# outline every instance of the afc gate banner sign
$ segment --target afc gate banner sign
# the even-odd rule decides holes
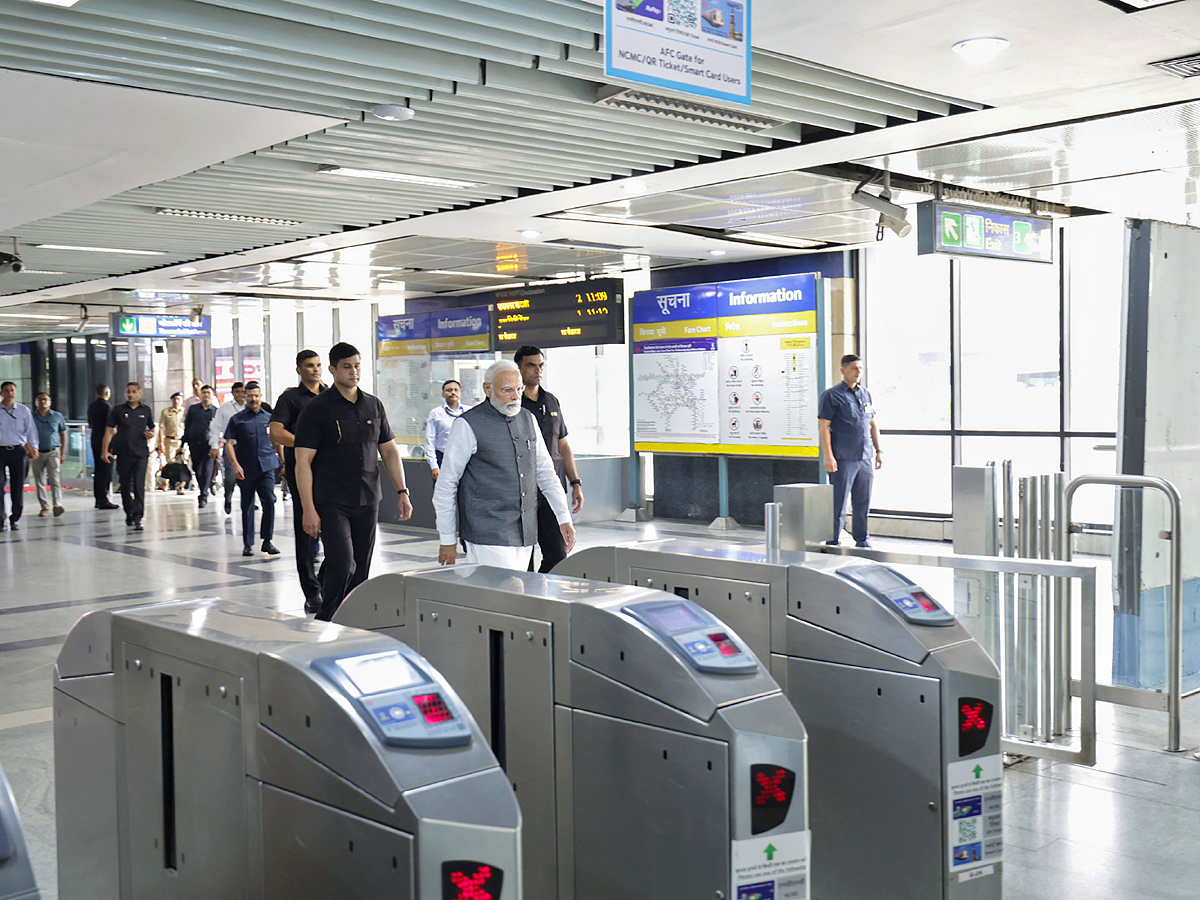
[[[606,0],[605,71],[608,76],[715,99],[747,104],[751,102],[750,0]]]

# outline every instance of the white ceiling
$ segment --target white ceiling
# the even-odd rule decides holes
[[[1200,52],[1200,0],[1189,0],[1129,15],[1099,0],[1013,0],[985,5],[977,0],[843,0],[835,5],[805,0],[755,0],[754,45],[759,48],[917,90],[989,104],[990,109],[904,123],[764,152],[736,153],[638,176],[652,194],[677,192],[865,158],[921,175],[918,150],[954,144],[1001,156],[1006,150],[982,139],[1068,121],[1200,99],[1200,79],[1180,80],[1148,67],[1151,61]],[[0,298],[0,305],[76,295],[119,287],[204,292],[220,288],[204,273],[259,265],[312,253],[411,237],[483,241],[506,245],[561,239],[585,240],[636,248],[641,258],[704,260],[711,249],[725,249],[723,262],[784,253],[705,236],[610,222],[578,222],[543,218],[565,210],[620,202],[629,198],[609,169],[599,183],[525,192],[464,209],[441,211],[321,237],[277,243],[192,263],[198,278],[191,282],[178,265],[139,274],[89,278],[82,283]],[[158,140],[156,164],[171,170],[112,188],[111,193],[173,176],[283,140],[261,134],[268,116],[293,116],[290,136],[322,126],[318,118],[240,105],[238,126],[201,129],[178,125],[192,105],[231,106],[177,95],[84,85],[124,95],[147,95],[137,133]],[[11,131],[27,144],[50,143],[59,168],[96,166],[89,131],[48,128],[44,121],[26,119],[24,126],[0,127],[0,153]],[[499,92],[506,102],[524,102],[534,115],[539,99],[573,84],[549,69],[602,80],[585,66],[559,59],[542,71],[505,63],[510,83],[537,87]],[[1195,184],[1179,177],[1143,179],[1136,190],[1153,192],[1156,200],[1143,206],[1167,218],[1194,201]],[[985,34],[1006,37],[1012,45],[991,63],[971,65],[949,50],[956,40]],[[1092,207],[1124,212],[1131,186],[1106,192],[1102,187],[1054,196]],[[55,216],[67,207],[47,193],[43,203],[25,202],[24,222]],[[562,139],[563,131],[533,118],[525,122],[529,141]],[[449,98],[416,96],[417,123],[445,108]],[[82,168],[90,193],[76,194],[75,207],[110,195]],[[474,86],[460,100],[472,109],[486,103],[487,90]],[[238,0],[239,8],[268,9],[276,0]],[[14,202],[7,184],[0,187],[0,230],[6,203]],[[303,292],[307,296],[340,296],[334,285]],[[17,0],[0,0],[0,13],[31,5]],[[388,0],[377,7],[420,8],[410,0]],[[517,231],[533,225],[543,233],[536,239],[519,238]],[[524,14],[540,0],[514,0],[513,9]],[[593,10],[595,5],[573,0],[560,5],[571,10]],[[1122,161],[1128,175],[1140,163],[1135,154]],[[404,122],[392,131],[399,146],[405,141]],[[238,144],[223,151],[213,133]],[[69,11],[54,11],[55,21],[70,22]],[[1176,139],[1196,143],[1197,128]],[[108,11],[124,9],[117,0],[104,0]],[[171,9],[192,5],[186,0],[172,0]],[[110,157],[125,159],[115,146]],[[703,138],[690,137],[701,151]]]
[[[335,124],[336,120],[305,114],[119,87],[0,69],[0,232],[86,205],[132,188],[178,176],[254,150]]]

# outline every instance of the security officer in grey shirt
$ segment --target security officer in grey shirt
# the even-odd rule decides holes
[[[845,508],[847,497],[851,499],[853,507],[852,533],[857,547],[869,547],[868,518],[874,470],[882,467],[879,432],[871,395],[860,383],[864,365],[858,355],[849,354],[841,358],[842,381],[821,395],[818,410],[819,436],[824,468],[834,489],[834,546],[838,543],[845,520]]]

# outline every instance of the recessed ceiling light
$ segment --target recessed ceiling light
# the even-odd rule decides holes
[[[416,116],[416,111],[404,105],[396,104],[381,104],[370,107],[371,114],[377,118],[389,121],[406,121],[411,119]]]
[[[1009,46],[1009,42],[1005,39],[997,37],[980,37],[961,41],[953,45],[952,49],[967,61],[975,63],[985,62],[992,59]]]
[[[62,271],[44,270],[29,269],[25,267],[20,274],[27,275],[36,275],[51,276],[66,275],[67,273]]]
[[[712,249],[708,251],[709,255],[716,257],[722,256],[726,255],[727,251],[723,249]]]
[[[162,215],[242,223],[286,227],[294,227],[303,224],[301,221],[270,217],[220,213],[174,208],[158,208],[155,214]]]
[[[627,180],[621,182],[621,187],[624,192],[634,195],[638,195],[646,193],[649,189],[645,182],[639,181],[633,181]]]
[[[523,237],[527,239],[534,239],[541,236],[541,232],[538,230],[530,228],[520,229],[518,233]]]
[[[40,3],[44,5],[49,5],[66,8],[71,7],[77,4],[80,0],[28,0],[31,2]]]
[[[193,274],[199,271],[195,268],[190,266],[184,266],[179,269],[179,272],[183,274]]]
[[[463,189],[481,187],[482,183],[383,171],[345,167],[334,165],[323,165],[318,168],[317,173],[323,175],[337,175],[349,177],[387,181],[426,186]]]
[[[161,251],[155,251],[99,247],[51,244],[38,244],[39,249],[105,253],[135,255],[156,256],[166,255]]]

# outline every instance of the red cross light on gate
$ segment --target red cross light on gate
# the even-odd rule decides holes
[[[779,766],[770,764],[756,764],[751,766],[751,816],[752,834],[758,834],[778,826],[786,819],[795,788],[795,771]]]
[[[990,732],[994,709],[993,704],[979,698],[969,697],[960,697],[958,702],[959,710],[958,722],[959,726],[959,755],[964,756],[977,752],[985,746]]]
[[[473,861],[446,861],[442,865],[442,900],[499,900],[503,881],[503,871],[497,867]]]

